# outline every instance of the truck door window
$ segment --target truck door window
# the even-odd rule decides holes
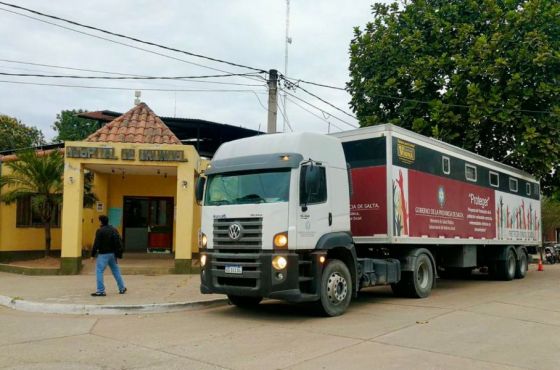
[[[310,166],[302,166],[300,176],[300,205],[308,205],[322,203],[326,202],[327,198],[327,193],[326,174],[325,167],[319,166],[314,166],[314,171],[318,171],[318,181],[316,186],[310,188],[305,190],[305,182],[304,180],[307,172],[310,168]],[[310,192],[308,194],[307,190]]]

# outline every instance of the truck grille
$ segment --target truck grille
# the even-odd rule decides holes
[[[262,248],[262,218],[223,218],[223,219],[214,219],[213,237],[214,245],[214,249],[240,249],[249,248],[253,249],[258,248]],[[241,232],[240,237],[237,239],[230,238],[229,231],[230,226],[236,224],[240,226]]]
[[[217,250],[213,253],[213,257],[211,263],[213,275],[217,278],[218,285],[225,286],[248,287],[256,288],[261,273],[260,250],[234,250],[229,249],[225,250]],[[239,275],[227,274],[224,269],[229,265],[241,266],[243,273]]]

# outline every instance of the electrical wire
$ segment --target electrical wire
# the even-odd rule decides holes
[[[302,87],[294,84],[290,81],[285,77],[285,76],[281,75],[279,77],[285,82],[286,88],[296,88],[301,90],[315,98],[328,105],[335,109],[352,118],[356,120],[357,120],[357,118],[351,114],[322,98]]]
[[[93,34],[68,27],[52,22],[31,16],[6,9],[0,7],[0,11],[11,13],[17,15],[44,23],[76,33],[89,36],[95,38],[123,46],[149,53],[173,60],[196,66],[198,67],[225,73],[231,73],[230,71],[208,66],[176,57],[144,48],[122,42]],[[243,77],[245,78],[258,81],[264,80],[263,76],[259,79],[252,77],[247,77]]]
[[[241,76],[254,75],[252,74],[234,74],[212,75],[190,76],[121,76],[117,77],[111,76],[90,76],[68,75],[52,75],[40,74],[18,73],[14,73],[0,72],[0,75],[20,77],[29,77],[52,78],[60,78],[83,79],[117,80],[170,80],[193,79],[216,78],[237,76]]]
[[[350,127],[354,128],[358,128],[358,126],[357,126],[334,115],[333,115],[326,111],[310,103],[295,95],[288,92],[284,89],[280,88],[280,90],[284,92],[289,96],[302,102],[314,108],[323,113],[327,114]]]
[[[257,93],[266,94],[266,92],[255,92],[254,90],[246,89],[175,89],[153,88],[143,88],[138,87],[132,88],[128,87],[106,86],[73,85],[64,84],[44,83],[29,82],[25,81],[20,81],[0,80],[0,83],[17,84],[27,85],[44,86],[61,87],[74,88],[89,89],[112,90],[135,91],[137,90],[146,91],[179,92],[250,92]]]
[[[294,87],[299,88],[305,91],[298,83],[304,83],[317,86],[322,87],[348,92],[345,88],[329,85],[314,82],[298,79],[290,79],[284,76],[283,77],[289,80],[294,80],[297,82],[290,81]],[[405,98],[392,96],[383,94],[369,94],[372,96],[402,101],[407,102],[412,102],[420,104],[433,104],[433,101],[427,101],[416,99]],[[494,108],[493,111],[516,112],[529,113],[550,114],[554,113],[551,111],[545,111],[535,110],[521,109],[499,108]],[[471,105],[448,103],[443,103],[442,101],[441,105],[445,106],[469,109],[476,106]]]
[[[149,76],[137,74],[125,73],[110,71],[99,70],[79,68],[47,64],[38,63],[5,59],[0,59],[0,62],[10,63],[44,67],[77,71],[100,73],[114,75],[126,76],[143,77],[149,77]],[[263,84],[248,84],[228,82],[218,81],[201,81],[193,80],[188,82],[229,85],[259,87]],[[9,67],[3,67],[6,68],[35,72],[37,72],[37,70],[21,68]],[[182,80],[188,80],[187,78]]]
[[[296,102],[296,101],[286,97],[286,99],[296,106],[314,116],[328,124],[336,128],[340,131],[345,131],[337,125],[329,121],[323,117],[315,113]]]
[[[237,63],[232,62],[195,53],[171,47],[125,35],[81,23],[60,17],[40,12],[39,11],[13,4],[0,1],[2,5],[21,10],[44,17],[67,23],[73,25],[107,34],[116,37],[126,39],[140,43],[164,49],[170,51],[172,51],[195,57],[200,58],[219,63],[221,63],[236,67],[248,69],[262,73],[266,73],[265,70]]]
[[[280,113],[285,121],[287,125],[290,130],[290,132],[293,132],[293,129],[288,119],[286,114],[282,110],[280,106],[280,104],[278,104],[278,99],[277,101],[277,109]]]

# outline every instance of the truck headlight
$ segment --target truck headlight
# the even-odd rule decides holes
[[[272,261],[272,266],[277,270],[282,270],[286,268],[288,262],[287,261],[286,257],[282,256],[275,256]]]
[[[201,267],[205,267],[207,260],[207,256],[204,254],[202,254],[200,258],[200,265]]]
[[[283,232],[275,235],[273,239],[273,244],[275,248],[287,248],[288,244],[288,236],[287,232]]]

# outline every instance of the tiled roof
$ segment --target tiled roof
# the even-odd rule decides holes
[[[181,145],[182,143],[156,114],[144,103],[141,103],[136,106],[121,116],[115,119],[88,137],[85,141],[94,142],[118,142],[135,143],[158,144],[176,144]]]

